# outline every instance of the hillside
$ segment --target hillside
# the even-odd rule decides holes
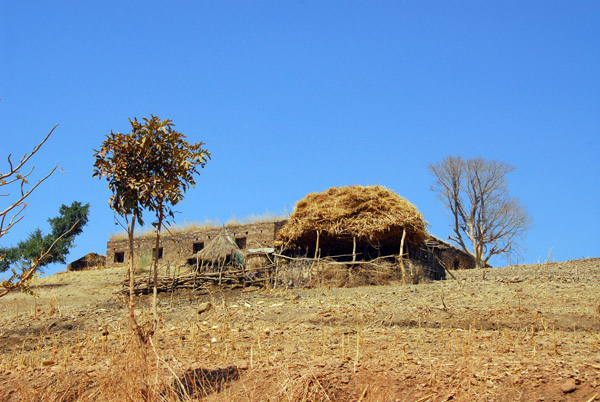
[[[123,268],[64,273],[38,280],[35,287],[37,298],[16,293],[0,299],[0,400],[111,400],[126,393],[133,400],[142,400],[145,394],[161,391],[167,400],[176,400],[174,392],[180,389],[175,375],[187,386],[183,374],[193,368],[205,378],[196,385],[204,390],[190,400],[299,401],[591,401],[600,399],[600,258],[480,270],[454,271],[457,279],[414,285],[396,284],[370,287],[273,290],[248,289],[223,292],[179,292],[159,295],[163,327],[154,339],[155,350],[150,349],[145,366],[137,357],[128,334],[124,309],[116,294],[125,275]],[[153,389],[140,387],[140,378],[149,378]]]

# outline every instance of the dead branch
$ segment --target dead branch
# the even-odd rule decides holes
[[[24,290],[28,290],[28,283],[37,271],[41,263],[47,258],[48,258],[53,248],[58,241],[75,229],[79,222],[79,220],[77,220],[68,231],[65,232],[56,239],[54,241],[46,251],[42,251],[40,257],[35,259],[29,269],[24,269],[21,274],[18,274],[13,267],[12,274],[10,278],[2,283],[0,287],[5,288],[0,291],[0,297],[3,297],[11,291],[18,288]],[[14,282],[17,278],[19,279],[15,282]]]
[[[58,125],[57,123],[46,136],[29,154],[25,154],[15,167],[11,159],[11,154],[7,156],[9,168],[8,172],[4,173],[0,173],[0,187],[4,187],[16,182],[20,182],[19,189],[19,198],[13,202],[0,213],[0,238],[4,235],[16,224],[23,219],[22,213],[27,206],[24,202],[27,197],[43,182],[51,176],[59,166],[56,166],[45,176],[37,181],[29,190],[25,190],[25,186],[28,182],[27,178],[34,172],[34,166],[25,174],[21,174],[20,171],[23,167],[30,159],[34,155],[38,152],[41,147],[48,139]],[[0,196],[8,196],[11,194],[0,194]],[[7,217],[12,214],[7,221]]]

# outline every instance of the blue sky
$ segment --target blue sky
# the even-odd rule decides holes
[[[38,176],[59,164],[63,169],[31,195],[25,218],[0,243],[11,246],[38,226],[47,230],[46,218],[56,215],[59,206],[76,200],[91,203],[90,221],[71,254],[72,260],[92,251],[104,253],[109,234],[115,231],[106,182],[92,178],[93,151],[110,131],[129,132],[128,118],[155,115],[171,119],[191,141],[203,141],[214,156],[180,205],[177,222],[219,219],[290,210],[305,194],[341,185],[384,185],[413,202],[425,216],[432,233],[445,239],[450,233],[450,218],[432,190],[428,165],[451,155],[502,160],[517,168],[509,177],[509,191],[528,207],[535,226],[527,235],[519,263],[546,260],[550,247],[555,261],[600,255],[600,1],[282,1],[0,1],[0,108],[1,170],[6,170],[6,154],[20,155],[30,150],[56,123],[60,125],[34,161]],[[506,259],[496,259],[494,265],[505,265]],[[49,274],[65,267],[51,267]]]

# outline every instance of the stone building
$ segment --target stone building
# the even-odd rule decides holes
[[[428,235],[423,244],[437,256],[447,269],[455,270],[464,269],[470,269],[475,268],[476,264],[474,257],[470,254],[442,240],[431,235]],[[490,267],[489,264],[486,266]]]
[[[220,227],[215,227],[201,228],[177,231],[171,233],[163,232],[158,250],[154,249],[156,240],[154,233],[138,236],[134,240],[134,256],[138,260],[146,255],[150,260],[152,256],[156,251],[162,263],[168,262],[173,264],[182,263],[202,249],[224,229]],[[271,221],[236,225],[226,224],[227,232],[231,235],[240,249],[244,250],[269,247],[273,247],[277,233],[286,221]],[[128,241],[126,237],[113,238],[107,242],[106,266],[113,266],[126,264],[129,257]]]

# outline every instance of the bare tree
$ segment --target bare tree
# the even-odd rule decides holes
[[[465,251],[473,255],[476,262],[476,267],[482,267],[488,264],[491,257],[495,255],[510,254],[516,252],[520,240],[531,227],[531,219],[525,207],[521,205],[518,199],[511,197],[508,193],[506,179],[507,174],[514,171],[513,167],[503,162],[486,160],[479,158],[464,160],[460,157],[449,156],[444,161],[428,166],[435,180],[432,190],[437,192],[439,197],[451,213],[453,221],[453,235],[448,237]],[[470,242],[471,250],[466,246]]]
[[[0,212],[0,238],[7,234],[13,226],[23,219],[23,213],[27,205],[25,201],[34,190],[54,173],[58,166],[54,166],[46,175],[36,181],[33,186],[28,187],[30,177],[34,171],[35,167],[27,168],[26,166],[29,161],[39,150],[48,139],[58,125],[55,125],[39,144],[37,144],[30,153],[26,153],[18,162],[13,162],[10,153],[7,158],[8,168],[7,172],[0,172],[0,197],[10,197],[11,187],[16,194],[15,199],[9,202],[7,206],[3,206]],[[41,264],[51,255],[51,251],[55,244],[70,232],[74,227],[61,235],[45,250],[41,251],[39,258],[34,258],[30,265],[22,268],[19,273],[12,267],[12,275],[0,284],[0,297],[4,296],[14,289],[21,289],[22,291],[29,292],[29,282],[38,270]],[[0,262],[4,259],[5,255],[1,253]]]
[[[7,156],[9,170],[6,172],[0,172],[0,188],[10,188],[11,185],[18,187],[18,192],[17,199],[11,202],[4,210],[0,212],[0,238],[6,234],[10,229],[24,217],[22,213],[26,207],[25,200],[39,185],[54,173],[58,166],[56,166],[47,174],[36,182],[37,183],[27,190],[28,178],[33,172],[35,168],[31,167],[27,172],[23,173],[22,169],[24,169],[27,163],[39,150],[48,139],[54,130],[59,125],[55,125],[42,141],[29,153],[24,155],[16,165],[11,159],[11,154]],[[0,197],[6,197],[11,194],[1,192]]]

